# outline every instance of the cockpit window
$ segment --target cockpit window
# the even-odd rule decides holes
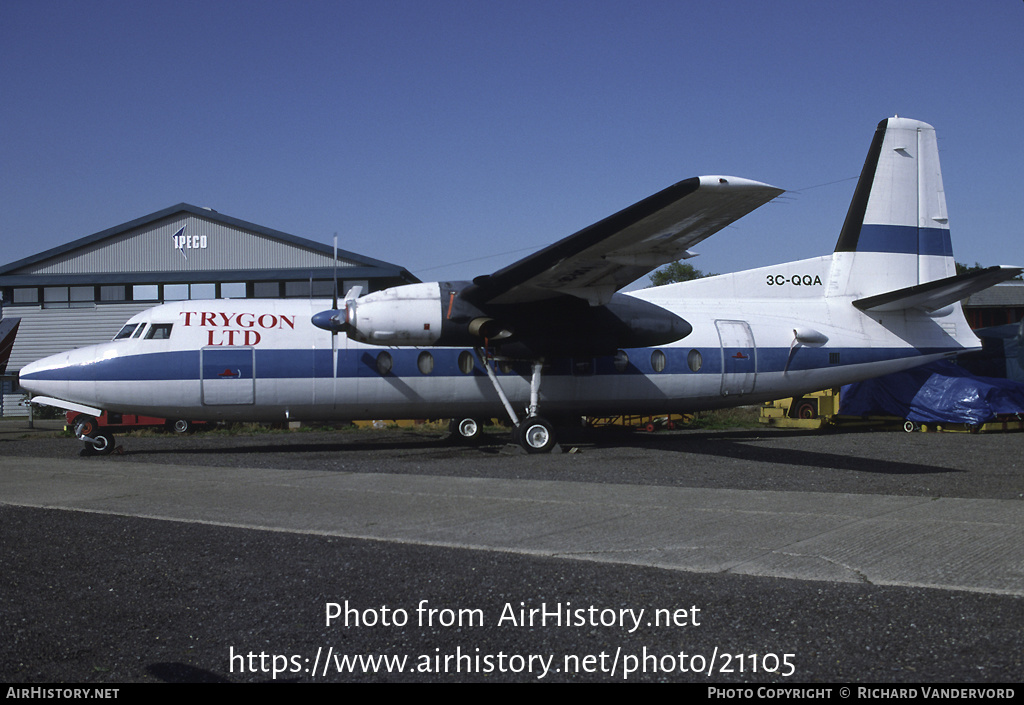
[[[138,324],[126,324],[117,334],[114,338],[114,340],[124,339],[130,337],[135,330]]]
[[[174,324],[168,323],[163,324],[152,324],[145,336],[146,339],[169,339],[173,325]]]
[[[145,323],[140,324],[132,337],[135,338],[139,338],[142,334],[146,327]]]

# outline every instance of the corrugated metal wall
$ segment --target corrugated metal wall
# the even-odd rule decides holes
[[[6,313],[22,319],[9,364],[9,370],[18,370],[30,362],[50,355],[112,339],[130,317],[153,306],[153,302],[145,303],[99,305],[92,309],[44,309],[32,307],[7,308]]]
[[[112,339],[128,319],[152,306],[152,302],[151,303],[99,305],[93,309],[44,309],[32,307],[7,308],[5,313],[22,318],[21,323],[8,366],[8,371],[17,371],[30,362],[50,355]],[[3,412],[5,416],[27,416],[27,409],[17,405],[23,394],[6,394],[3,399]]]

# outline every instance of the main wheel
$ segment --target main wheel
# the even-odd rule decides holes
[[[470,418],[455,418],[451,420],[449,428],[453,438],[461,442],[473,442],[480,438],[482,431],[482,424],[478,419]]]
[[[516,438],[519,445],[525,449],[527,453],[533,454],[551,452],[556,442],[554,429],[550,422],[540,417],[532,416],[524,420],[516,430]]]
[[[192,429],[192,424],[189,420],[183,419],[176,419],[171,425],[172,430],[176,433],[180,434],[189,433]]]

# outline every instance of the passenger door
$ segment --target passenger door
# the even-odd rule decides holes
[[[722,356],[722,375],[721,392],[722,396],[732,396],[750,393],[754,390],[756,379],[756,349],[752,332],[747,322],[730,320],[717,320],[716,324],[721,342]]]

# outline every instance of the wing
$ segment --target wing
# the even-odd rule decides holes
[[[462,292],[462,297],[478,305],[534,302],[567,294],[584,299],[595,305],[608,303],[613,293],[658,267],[686,256],[689,248],[782,193],[782,189],[746,179],[722,176],[701,176],[682,181],[490,275],[475,278],[473,285]]]

